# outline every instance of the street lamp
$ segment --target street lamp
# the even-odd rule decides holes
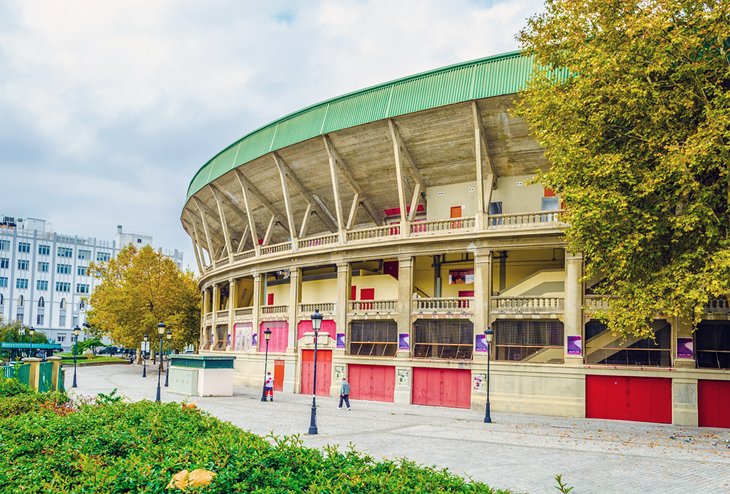
[[[166,335],[168,347],[167,351],[168,355],[168,364],[166,372],[166,380],[164,385],[165,387],[169,387],[169,381],[170,363],[171,365],[170,356],[170,347],[172,335],[172,330],[168,328]]]
[[[74,365],[74,371],[72,388],[77,388],[77,363],[78,343],[78,339],[81,331],[78,325],[76,325],[73,330],[74,338],[75,336],[75,341],[73,353]]]
[[[147,378],[146,369],[146,357],[145,353],[146,349],[148,346],[149,337],[145,333],[144,338],[144,342],[142,350],[143,366],[143,376],[141,376]]]
[[[271,337],[272,331],[267,327],[264,332],[265,342],[265,360],[264,379],[264,383],[263,385],[261,401],[266,401],[266,387],[267,369],[268,351],[269,341]]]
[[[35,334],[35,329],[31,326],[29,330],[30,338],[30,342],[29,357],[31,357],[33,356],[32,351],[33,347],[32,347],[34,332]]]
[[[161,400],[161,379],[162,361],[163,341],[163,337],[165,333],[166,327],[164,322],[160,322],[157,327],[158,328],[159,342],[159,346],[160,360],[158,368],[158,379],[156,397],[155,401],[160,404]]]
[[[485,334],[487,345],[487,390],[486,409],[485,414],[484,423],[492,423],[490,405],[490,381],[491,383],[490,374],[490,356],[493,338],[494,336],[494,330],[489,327],[485,330]]]
[[[312,326],[314,333],[314,362],[312,398],[312,404],[309,431],[307,432],[311,435],[318,434],[316,415],[316,388],[317,366],[317,358],[318,336],[322,320],[322,315],[317,308],[311,316]]]

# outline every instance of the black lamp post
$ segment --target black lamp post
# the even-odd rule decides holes
[[[161,379],[162,363],[163,341],[163,337],[165,333],[166,327],[163,321],[158,324],[159,346],[160,361],[158,368],[158,381],[157,386],[156,397],[155,402],[160,403],[161,401]]]
[[[264,379],[264,383],[263,385],[261,401],[266,401],[266,387],[267,371],[268,351],[269,341],[271,337],[272,331],[267,327],[264,332],[265,342],[265,360]]]
[[[315,310],[315,313],[311,315],[312,325],[314,333],[314,363],[312,399],[312,406],[311,411],[310,424],[308,434],[313,435],[318,434],[316,415],[316,388],[317,364],[318,334],[321,326],[322,316],[318,310]]]
[[[147,378],[146,369],[146,357],[145,353],[148,346],[148,343],[149,339],[148,335],[144,335],[144,342],[142,350],[143,366],[143,376],[141,376]]]
[[[33,348],[32,346],[33,342],[33,338],[35,331],[35,330],[32,326],[29,328],[30,342],[29,357],[32,357],[33,355],[33,351],[32,353]]]
[[[170,362],[171,364],[170,357],[170,347],[172,335],[172,333],[171,329],[168,329],[166,334],[168,349],[167,347],[168,360],[168,364],[166,372],[166,378],[164,386],[169,388],[169,382]]]
[[[494,333],[493,329],[488,327],[485,331],[485,335],[487,344],[487,390],[486,409],[485,414],[484,423],[492,423],[490,405],[490,356],[492,344]]]
[[[74,365],[74,371],[72,388],[77,388],[77,363],[78,343],[78,339],[81,331],[78,325],[76,325],[73,330],[73,334],[75,338],[73,353]]]

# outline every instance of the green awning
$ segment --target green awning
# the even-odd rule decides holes
[[[0,348],[5,349],[31,349],[31,343],[2,342],[0,344]],[[60,350],[64,348],[58,343],[33,343],[32,346],[33,349]]]

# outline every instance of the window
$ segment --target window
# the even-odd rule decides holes
[[[8,285],[8,277],[0,277],[0,287],[7,287]]]
[[[18,270],[26,270],[26,272],[29,268],[29,261],[27,260],[19,259],[17,264]]]
[[[16,281],[16,288],[21,289],[27,289],[28,287],[28,279],[21,278],[17,278]]]
[[[83,300],[82,299],[79,303],[79,310],[85,310],[85,301]]]
[[[18,245],[18,252],[25,253],[29,253],[30,251],[30,243],[24,242],[19,242]]]
[[[730,368],[730,322],[719,320],[705,320],[700,323],[694,337],[696,349],[696,355],[697,367],[702,368],[707,368],[726,369]]]
[[[77,266],[77,275],[82,276],[87,276],[87,266]]]
[[[56,284],[56,291],[63,292],[70,292],[71,284],[68,282],[63,282],[57,281]]]
[[[87,260],[91,258],[91,251],[89,250],[78,250],[78,259],[83,260]]]
[[[558,321],[499,320],[494,323],[494,345],[495,349],[494,360],[518,361],[536,363],[563,363],[563,323]]]
[[[58,343],[62,343],[65,341],[66,337],[66,335],[64,334],[58,334],[57,333],[56,340]]]
[[[383,321],[352,321],[351,327],[350,348],[350,354],[354,355],[377,356],[395,356],[398,348],[397,324],[393,320]]]
[[[62,247],[58,247],[57,252],[57,253],[59,257],[70,258],[73,256],[73,250],[72,248]]]
[[[472,359],[473,342],[473,325],[470,321],[450,320],[441,320],[419,319],[414,324],[413,355],[417,358],[468,359]]]
[[[37,290],[43,291],[47,291],[48,289],[48,281],[46,280],[37,280],[36,282],[36,286]]]
[[[0,240],[0,250],[5,251],[11,250],[10,249],[10,241],[6,240]]]
[[[66,324],[66,316],[65,312],[62,312],[59,316],[59,325],[61,326],[65,326]]]
[[[36,323],[38,325],[44,325],[44,314],[37,314]]]
[[[45,244],[39,244],[38,249],[38,254],[41,255],[50,255],[50,246]]]
[[[76,292],[82,294],[88,294],[89,292],[89,284],[77,284],[76,287]]]
[[[109,261],[110,257],[110,253],[109,252],[99,251],[97,254],[96,258],[97,262],[104,262]]]
[[[68,264],[58,264],[57,267],[57,273],[60,274],[71,274],[71,270],[72,266]]]
[[[40,309],[45,307],[45,302],[43,297],[40,297],[38,303],[38,308]]]
[[[40,261],[38,264],[38,268],[39,272],[48,272],[49,270],[49,263]]]
[[[0,268],[9,268],[9,258],[0,258]]]
[[[640,339],[633,337],[623,338],[619,336],[613,337],[608,330],[605,324],[597,320],[590,320],[585,326],[586,350],[585,364],[612,365],[626,365],[671,367],[671,330],[669,324],[662,320],[655,320],[652,325],[656,339]]]

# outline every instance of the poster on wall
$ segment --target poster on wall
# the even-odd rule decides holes
[[[677,337],[677,358],[685,358],[690,359],[694,358],[693,349],[693,338],[689,337]]]
[[[567,337],[567,351],[568,355],[574,355],[578,356],[582,355],[582,336],[571,335]]]
[[[474,269],[454,269],[449,271],[449,284],[455,284],[459,285],[464,284],[474,284]]]
[[[486,335],[479,333],[475,335],[475,351],[478,352],[487,352],[488,346],[486,339]]]
[[[399,336],[399,350],[409,350],[410,348],[410,342],[409,344],[410,335],[407,333],[400,333]]]
[[[345,347],[345,334],[343,333],[337,333],[336,336],[336,348],[340,349],[344,349]]]
[[[258,336],[256,332],[252,332],[251,337],[251,343],[253,348],[257,347],[258,343],[257,344]]]

